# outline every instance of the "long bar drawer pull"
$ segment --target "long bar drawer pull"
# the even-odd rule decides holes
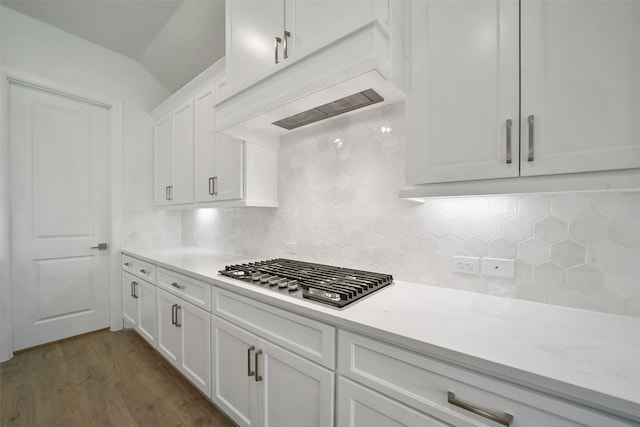
[[[255,373],[255,377],[254,377],[256,382],[262,381],[262,379],[263,379],[261,375],[259,375],[259,364],[258,366],[259,359],[258,359],[260,354],[262,354],[262,350],[257,350],[254,355]]]
[[[252,345],[248,348],[247,353],[247,372],[250,377],[255,375],[255,371],[251,370],[251,352],[256,349],[254,345]]]
[[[512,122],[511,118],[506,121],[506,164],[511,164],[512,162],[512,153],[511,138]]]
[[[534,161],[534,131],[535,119],[534,115],[529,115],[528,118],[528,127],[529,131],[528,135],[529,139],[528,154],[527,161],[530,162]]]
[[[449,391],[448,394],[448,403],[461,408],[468,411],[502,425],[509,427],[513,420],[513,416],[509,414],[505,413],[503,415],[497,414],[492,413],[478,408],[468,404],[456,399],[454,393]]]

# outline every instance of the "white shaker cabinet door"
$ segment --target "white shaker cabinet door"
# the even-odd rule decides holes
[[[211,367],[210,358],[211,353],[210,348],[210,320],[211,314],[184,301],[179,301],[178,320],[181,325],[181,351],[182,355],[180,369],[186,377],[204,393],[208,396],[211,396],[211,390],[210,371]]]
[[[244,195],[244,168],[245,164],[244,157],[244,142],[226,135],[220,134],[216,134],[214,144],[215,150],[216,180],[215,193],[218,201],[242,199]]]
[[[123,306],[123,316],[126,322],[127,322],[133,327],[137,327],[138,317],[138,305],[135,292],[140,280],[131,274],[126,272],[122,272],[122,284]]]
[[[170,198],[170,194],[173,177],[173,162],[172,158],[173,148],[173,119],[170,114],[155,123],[154,130],[154,199],[157,206],[167,205],[171,203]]]
[[[287,47],[288,56],[313,52],[326,43],[336,39],[354,29],[359,25],[377,18],[382,22],[388,22],[388,5],[386,0],[358,1],[330,0],[285,0],[285,28],[289,33]]]
[[[235,90],[252,81],[270,69],[276,66],[276,49],[282,50],[281,43],[276,43],[276,37],[282,39],[284,28],[284,0],[245,0],[241,1],[226,1],[226,27],[227,75],[231,77],[231,84]],[[279,61],[283,59],[280,55]]]
[[[255,380],[255,354],[257,346],[257,337],[243,329],[212,315],[212,335],[211,340],[212,346],[212,401],[222,409],[233,420],[242,427],[258,426],[257,400],[257,388]]]
[[[634,168],[640,167],[640,1],[608,0],[547,1],[529,0],[522,2],[522,114],[521,133],[522,149],[521,160],[522,176]]]
[[[193,134],[193,126],[194,114],[192,97],[187,101],[178,106],[169,114],[156,122],[154,128],[154,197],[156,206],[192,203],[194,199],[193,170]]]
[[[407,180],[409,184],[418,184],[494,178],[515,177],[519,174],[518,121],[518,2],[513,0],[497,1],[412,1],[411,20],[411,88],[406,99],[410,116],[407,149]]]
[[[193,149],[194,139],[193,123],[194,117],[193,102],[190,98],[189,101],[184,104],[174,112],[173,157],[173,186],[171,196],[173,204],[191,203],[194,199],[193,179]]]
[[[262,427],[293,427],[306,426],[329,427],[333,426],[334,412],[334,373],[329,370],[292,353],[267,341],[260,339],[258,349],[262,352],[257,359],[257,363],[255,367],[258,377],[258,394],[259,398],[258,407]]]
[[[137,323],[136,328],[140,334],[142,336],[155,348],[156,336],[156,286],[153,285],[143,280],[138,280],[139,285],[137,287],[136,292],[138,308],[137,309]]]
[[[244,194],[243,183],[244,170],[243,147],[243,142],[225,135],[214,133],[215,110],[213,106],[216,98],[216,92],[218,80],[195,95],[195,180],[196,202],[207,202],[242,199]]]
[[[179,368],[180,364],[181,350],[181,333],[180,324],[177,320],[179,314],[177,310],[180,300],[176,297],[162,290],[157,290],[157,316],[158,320],[157,327],[157,350],[164,356],[175,366]]]

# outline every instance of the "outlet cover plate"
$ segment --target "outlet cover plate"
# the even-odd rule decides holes
[[[290,254],[295,255],[297,252],[297,247],[296,242],[284,242],[284,251],[286,254]]]
[[[514,260],[505,259],[487,258],[482,258],[481,263],[481,269],[482,275],[489,276],[509,278],[514,278],[515,274],[515,265]]]
[[[456,256],[451,256],[451,271],[453,272],[466,274],[479,275],[480,273],[480,260],[478,257]]]

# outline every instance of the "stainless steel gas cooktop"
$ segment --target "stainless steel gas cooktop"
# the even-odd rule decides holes
[[[391,275],[287,259],[279,258],[275,259],[227,266],[219,272],[220,274],[264,287],[274,289],[293,297],[310,299],[331,306],[341,308],[382,288],[392,283],[394,279]]]

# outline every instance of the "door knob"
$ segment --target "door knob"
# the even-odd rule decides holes
[[[96,246],[92,247],[90,247],[90,249],[107,250],[108,248],[108,244],[106,243],[100,243]]]

